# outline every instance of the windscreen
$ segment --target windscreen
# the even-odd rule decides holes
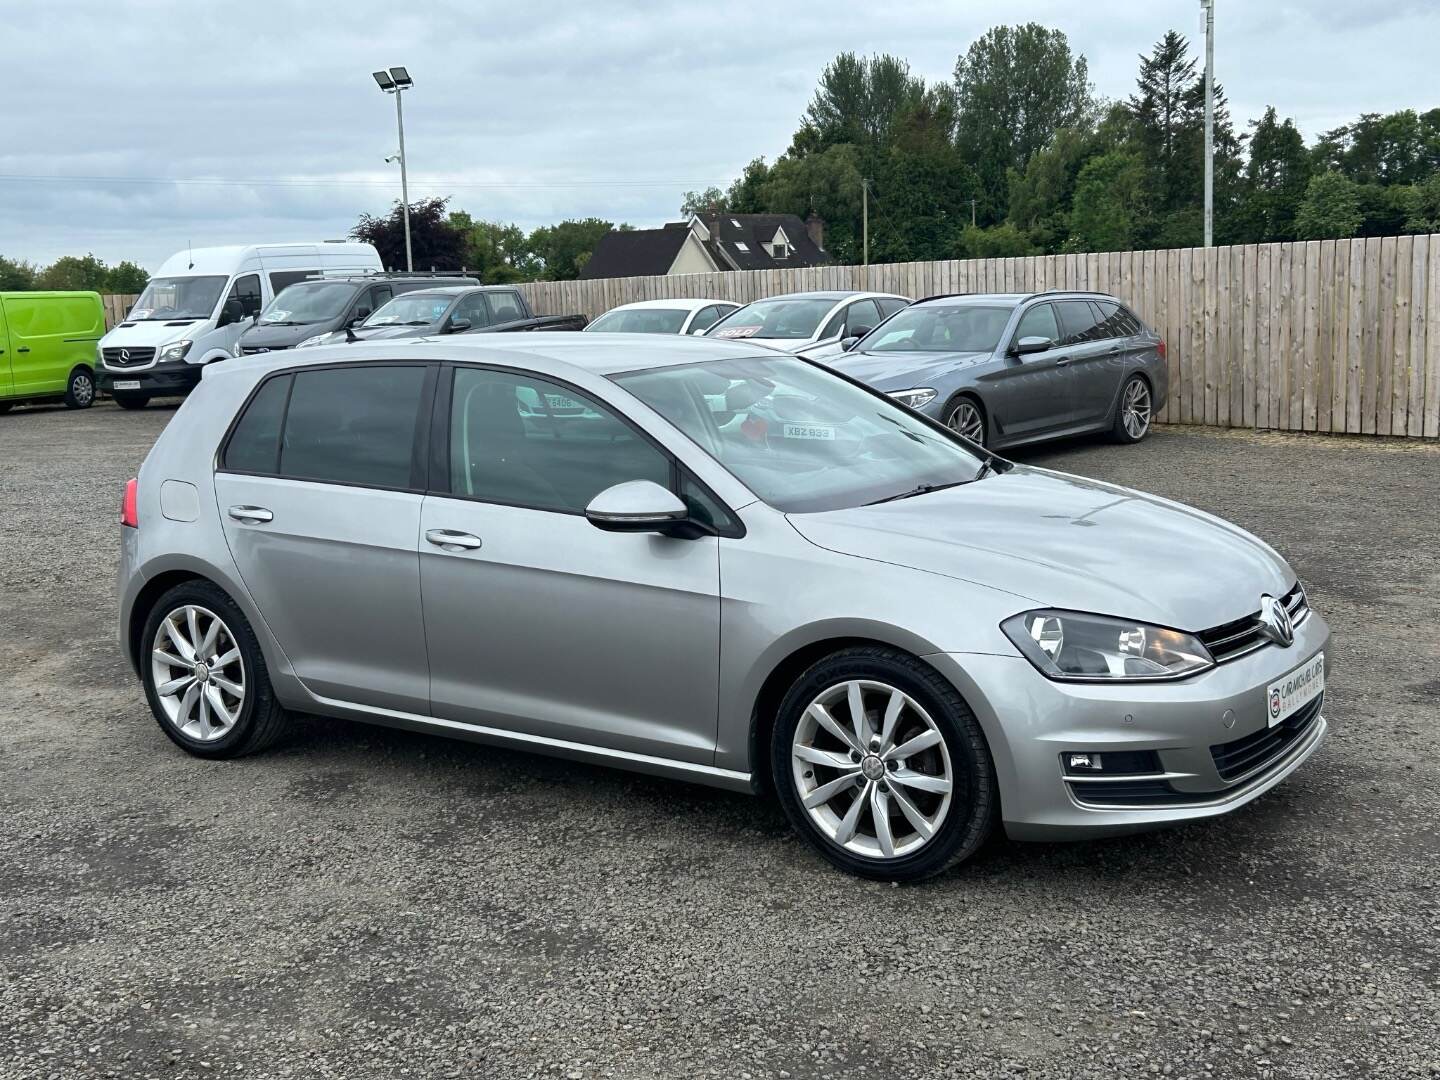
[[[965,304],[961,305],[916,305],[899,312],[861,341],[856,349],[866,352],[916,351],[964,352],[993,352],[999,344],[1014,308],[1010,306]]]
[[[587,332],[616,332],[662,334],[679,334],[689,311],[681,308],[642,308],[610,311],[599,317],[586,328]]]
[[[183,276],[151,279],[127,317],[127,321],[158,321],[209,318],[214,312],[222,292],[229,279],[224,276]]]
[[[357,291],[357,286],[346,282],[305,282],[290,285],[275,297],[260,315],[259,323],[269,325],[306,325],[330,320],[340,315]]]
[[[822,321],[838,302],[833,299],[777,299],[756,301],[735,311],[714,325],[708,332],[708,336],[727,338],[762,338],[804,340],[814,336]]]

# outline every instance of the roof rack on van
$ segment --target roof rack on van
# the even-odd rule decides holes
[[[418,278],[423,279],[463,279],[479,281],[478,274],[464,270],[454,271],[390,271],[365,268],[363,269],[322,269],[310,271],[305,280],[314,280],[330,278],[346,279],[365,278],[388,279]]]

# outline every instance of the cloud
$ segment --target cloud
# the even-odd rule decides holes
[[[1118,99],[1132,89],[1137,57],[1170,27],[1196,38],[1200,6],[1192,0],[1016,3],[897,0],[878,12],[873,3],[741,0],[703,11],[682,0],[498,3],[451,0],[399,6],[385,0],[350,0],[344,5],[256,0],[242,7],[167,0],[4,1],[6,37],[26,44],[6,57],[21,97],[8,99],[0,175],[262,180],[255,184],[158,184],[87,181],[0,181],[0,253],[40,261],[90,250],[112,262],[129,257],[151,267],[185,244],[340,237],[362,212],[382,213],[398,195],[398,173],[382,159],[396,149],[393,100],[376,89],[369,71],[403,62],[417,80],[404,99],[412,197],[444,193],[473,214],[533,227],[567,216],[595,216],[649,226],[675,216],[683,190],[727,183],[751,157],[783,152],[825,63],[841,50],[895,52],[929,79],[948,79],[957,55],[994,23],[1033,20],[1062,29],[1089,59],[1097,91]],[[1218,66],[1238,123],[1274,104],[1312,135],[1361,113],[1435,104],[1416,100],[1416,87],[1431,86],[1429,44],[1440,35],[1440,16],[1423,3],[1220,4]]]

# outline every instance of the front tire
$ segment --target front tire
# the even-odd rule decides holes
[[[984,410],[977,400],[962,395],[950,402],[946,410],[944,424],[957,434],[983,447],[987,445],[988,427]]]
[[[914,881],[934,876],[974,855],[992,832],[999,807],[998,789],[988,747],[976,718],[954,687],[927,665],[906,654],[879,646],[845,649],[813,665],[795,683],[780,706],[772,736],[771,769],[776,792],[792,826],[819,853],[841,870],[863,877],[893,881]]]
[[[284,732],[289,717],[274,696],[262,652],[248,620],[225,592],[209,582],[191,581],[176,586],[162,596],[149,615],[141,636],[139,661],[146,697],[161,728],[172,741],[194,756],[215,759],[233,758],[263,750]]]
[[[94,402],[96,394],[93,375],[88,369],[80,368],[71,373],[65,392],[64,403],[67,408],[74,409],[89,408]]]
[[[137,410],[144,409],[150,401],[150,396],[143,394],[121,393],[112,393],[113,399],[117,405],[126,410]]]
[[[1148,383],[1141,375],[1132,375],[1124,384],[1116,410],[1116,414],[1110,434],[1113,441],[1123,444],[1139,443],[1149,432],[1153,416],[1153,397]]]

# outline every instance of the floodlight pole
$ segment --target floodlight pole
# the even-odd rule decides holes
[[[864,270],[864,288],[868,290],[870,285],[868,243],[868,190],[870,182],[868,178],[862,178],[862,254]]]
[[[413,259],[409,212],[407,162],[404,137],[402,97],[405,87],[397,85],[394,94],[397,110],[397,121],[399,145],[399,160],[402,184],[402,207],[405,243],[407,272],[413,272]]]
[[[1213,245],[1214,149],[1214,0],[1200,0],[1205,13],[1206,54],[1205,69],[1204,140],[1204,245],[1207,249]]]

